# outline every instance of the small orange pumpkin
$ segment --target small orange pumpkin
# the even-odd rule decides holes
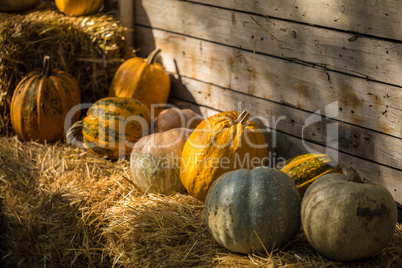
[[[161,50],[156,48],[146,59],[139,57],[130,58],[120,65],[114,76],[109,92],[109,97],[125,97],[137,99],[149,109],[154,118],[164,109],[163,105],[167,102],[170,92],[170,77],[161,64],[154,62]],[[157,104],[158,106],[152,109],[152,104]]]
[[[76,16],[89,15],[94,13],[98,11],[104,3],[104,0],[55,0],[55,3],[59,11],[67,15],[72,16]]]
[[[11,117],[11,122],[14,130],[22,140],[35,140],[51,142],[64,139],[64,124],[66,116],[70,109],[80,103],[80,89],[78,83],[75,78],[66,72],[51,68],[50,56],[44,56],[43,71],[32,71],[20,81],[15,90],[13,95],[10,109]],[[80,113],[76,112],[71,121],[73,123],[79,119]]]

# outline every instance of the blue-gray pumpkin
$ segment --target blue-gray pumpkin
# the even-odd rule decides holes
[[[255,252],[263,252],[281,247],[291,241],[300,229],[300,220],[301,198],[294,182],[286,174],[279,170],[266,167],[258,167],[252,170],[242,169],[229,172],[219,177],[210,188],[205,202],[206,222],[207,228],[217,242],[221,245],[232,251],[247,254]]]

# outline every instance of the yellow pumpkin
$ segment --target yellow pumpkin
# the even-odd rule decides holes
[[[59,11],[67,15],[74,16],[78,16],[89,15],[94,13],[98,11],[104,3],[104,0],[55,0],[55,3]]]
[[[14,130],[22,140],[35,140],[51,142],[64,139],[64,125],[66,117],[71,108],[80,104],[80,89],[78,83],[74,77],[63,71],[51,68],[50,56],[45,56],[43,66],[42,72],[37,71],[33,71],[27,74],[18,84],[14,92],[10,108],[11,122]],[[77,113],[71,118],[66,118],[73,123],[79,119],[80,113]]]
[[[266,142],[263,134],[254,121],[248,121],[249,114],[245,111],[239,116],[235,110],[230,112],[225,112],[214,115],[202,121],[192,133],[184,146],[181,160],[180,177],[184,186],[191,195],[201,201],[204,201],[211,186],[216,179],[223,174],[230,171],[240,169],[250,169],[260,166],[265,165],[268,151]]]
[[[170,77],[161,64],[155,62],[156,57],[160,53],[161,49],[156,49],[146,59],[139,57],[130,58],[120,65],[114,76],[109,92],[109,97],[126,97],[133,98],[138,100],[147,106],[154,118],[164,109],[164,105],[167,101],[170,93]],[[157,104],[154,110],[151,104]]]

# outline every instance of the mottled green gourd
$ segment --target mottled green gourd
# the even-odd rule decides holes
[[[124,98],[108,97],[97,101],[87,112],[86,116],[83,120],[83,141],[88,150],[98,155],[107,157],[111,159],[115,159],[129,157],[135,143],[144,135],[148,134],[150,123],[150,113],[147,107],[140,102],[131,98]]]
[[[334,159],[327,155],[323,154],[304,154],[289,159],[284,162],[279,164],[277,168],[288,175],[295,183],[301,195],[303,195],[306,190],[316,179],[325,174],[332,173],[343,173],[342,169],[339,165]]]

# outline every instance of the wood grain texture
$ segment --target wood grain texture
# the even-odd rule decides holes
[[[382,185],[388,189],[395,200],[402,203],[402,184],[400,179],[402,176],[402,171],[400,170],[376,164],[358,157],[354,157],[339,151],[338,159],[339,164],[345,169],[351,166],[355,168],[362,176],[366,178]],[[304,154],[310,152],[306,149],[305,145],[318,152],[326,153],[326,148],[321,145],[307,141],[303,144],[299,138],[280,132],[276,132],[276,138],[278,142],[276,147],[275,154],[271,160],[273,164],[278,164],[279,162],[297,155]],[[221,110],[203,106],[189,102],[176,98],[171,98],[170,102],[176,105],[180,108],[189,108],[195,111],[200,111],[204,117],[208,117],[221,111]]]
[[[136,31],[139,47],[144,48],[144,53],[156,46],[162,49],[165,68],[171,73],[179,72],[181,76],[192,78],[257,97],[312,112],[318,112],[326,105],[338,101],[339,109],[339,117],[345,122],[398,137],[402,135],[402,126],[401,122],[402,114],[402,90],[398,87],[383,84],[335,72],[294,63],[281,59],[251,52],[160,30],[137,26]]]
[[[241,11],[255,13],[271,17],[275,17],[293,21],[322,26],[386,38],[398,40],[402,41],[402,31],[400,31],[402,24],[402,2],[398,0],[359,0],[355,1],[347,0],[332,1],[314,0],[272,0],[268,1],[260,0],[245,1],[241,0],[222,0],[218,1],[212,0],[194,0],[194,2]]]
[[[324,153],[329,148],[330,153],[338,153],[340,163],[346,167],[353,166],[365,176],[386,186],[397,200],[402,201],[401,187],[402,151],[402,77],[400,73],[402,65],[402,42],[401,21],[402,2],[395,0],[373,1],[352,1],[342,0],[334,2],[311,0],[264,1],[260,0],[244,1],[235,0],[201,1],[156,0],[152,1],[136,0],[136,47],[140,48],[138,55],[144,57],[156,47],[162,48],[163,64],[168,72],[179,75],[181,81],[173,79],[172,99],[175,103],[195,109],[199,113],[210,116],[218,111],[246,108],[253,114],[269,118],[268,125],[274,132],[277,157],[290,157],[313,150]]]
[[[321,110],[326,111],[326,115],[332,115],[332,119],[328,118],[287,106],[235,92],[231,90],[219,87],[192,79],[182,77],[180,82],[174,79],[171,96],[191,102],[225,111],[236,110],[240,111],[245,109],[253,116],[257,117],[268,127],[279,131],[284,132],[296,137],[338,150],[342,152],[396,168],[402,170],[402,139],[400,139],[362,128],[358,127],[342,122],[336,106],[330,107],[325,107],[325,103],[322,103]],[[308,124],[309,120],[317,120],[309,125]]]
[[[305,62],[362,77],[397,85],[402,86],[402,76],[398,74],[402,68],[402,44],[364,36],[287,21],[225,9],[191,3],[183,1],[175,1],[156,0],[152,1],[136,1],[136,23],[140,25],[175,32],[248,50],[285,58],[298,62]],[[181,18],[179,19],[167,19],[165,18]]]

